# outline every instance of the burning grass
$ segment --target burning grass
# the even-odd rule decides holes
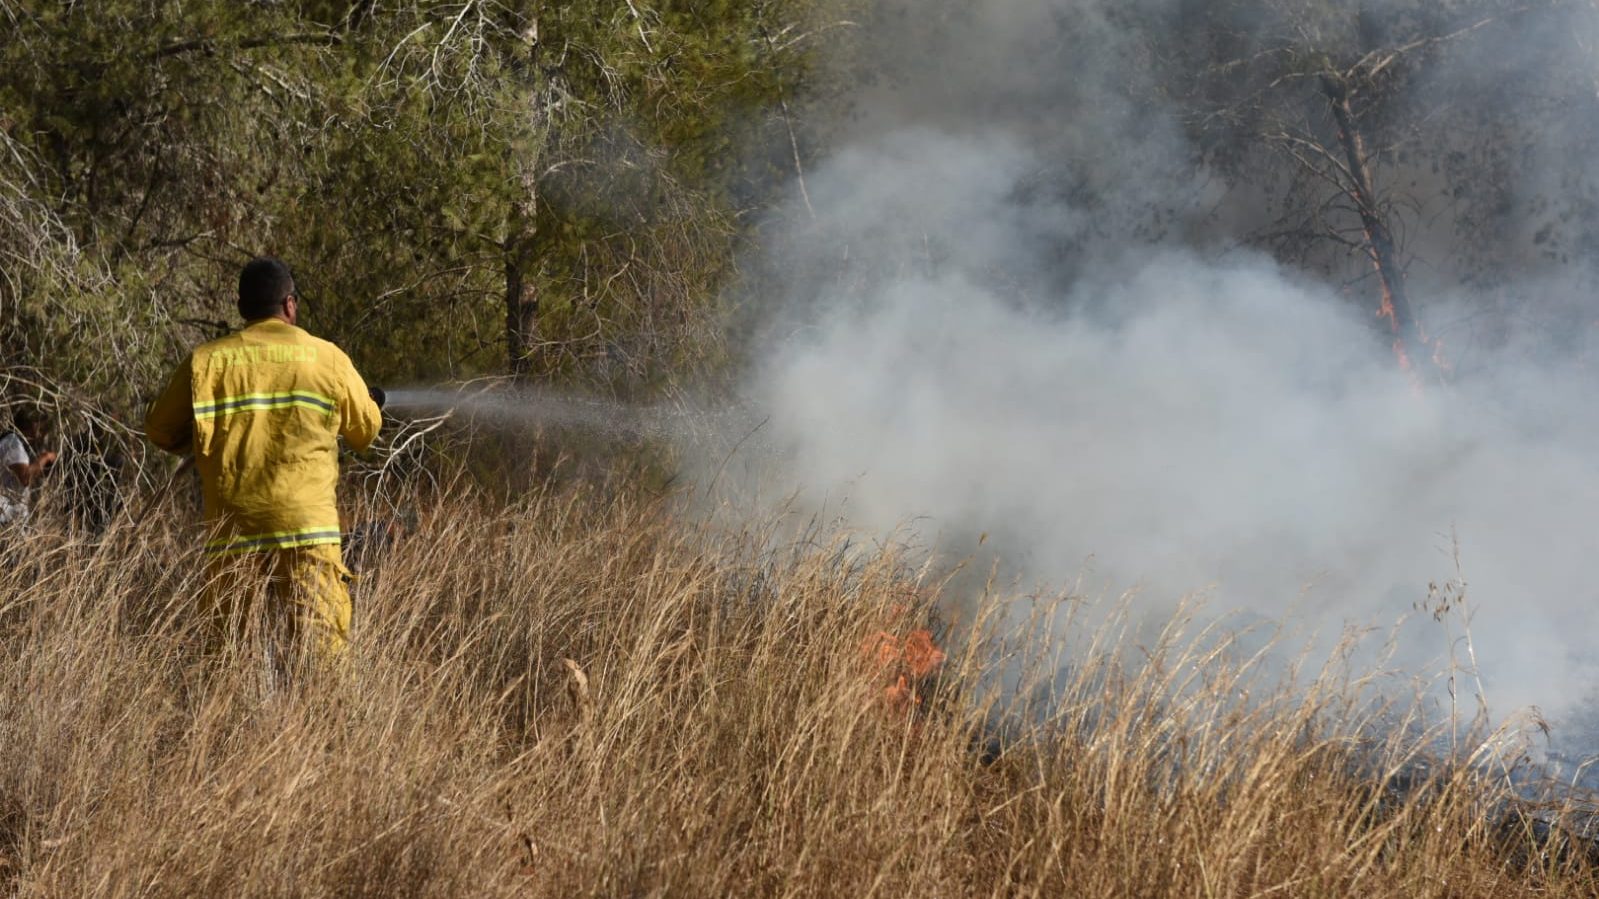
[[[0,588],[0,878],[16,895],[285,895],[530,896],[613,895],[1467,896],[1594,893],[1595,879],[1578,852],[1551,852],[1545,830],[1506,815],[1510,794],[1483,766],[1421,765],[1426,736],[1404,726],[1404,710],[1372,704],[1360,681],[1335,673],[1272,687],[1223,638],[1186,632],[1182,618],[1153,640],[1134,640],[1114,616],[1084,640],[1065,677],[1042,665],[1046,609],[1018,642],[998,623],[1018,616],[996,597],[953,634],[930,610],[937,589],[890,551],[857,558],[810,543],[774,552],[765,539],[708,532],[655,503],[590,491],[542,493],[509,510],[463,497],[438,503],[356,588],[357,641],[349,664],[268,696],[250,658],[224,664],[200,658],[192,611],[201,567],[184,533],[123,527],[96,547],[42,534],[10,546]]]

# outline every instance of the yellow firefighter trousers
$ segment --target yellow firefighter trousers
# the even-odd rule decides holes
[[[203,599],[214,647],[249,637],[251,627],[260,629],[272,645],[297,653],[311,650],[316,660],[325,663],[337,661],[347,649],[352,609],[344,579],[350,574],[343,564],[339,545],[315,545],[303,547],[209,558],[207,567],[208,585]]]

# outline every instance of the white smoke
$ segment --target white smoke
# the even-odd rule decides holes
[[[1025,115],[1042,82],[1011,69],[995,78],[983,62],[1042,39],[1033,19],[1073,4],[976,4],[961,21],[996,26],[967,33],[970,58],[942,58],[947,70],[897,104],[891,90],[870,94],[858,134],[807,175],[817,219],[775,231],[760,263],[788,286],[765,310],[773,324],[748,387],[749,400],[770,417],[762,434],[782,460],[782,489],[859,529],[885,533],[911,526],[930,543],[957,556],[975,549],[978,534],[1021,577],[1113,594],[1131,586],[1158,611],[1194,590],[1211,593],[1215,606],[1304,619],[1322,630],[1398,621],[1429,597],[1429,586],[1465,576],[1483,682],[1499,715],[1527,705],[1572,712],[1599,671],[1588,645],[1599,619],[1591,562],[1599,556],[1599,426],[1581,353],[1546,359],[1513,340],[1472,350],[1471,374],[1421,386],[1399,369],[1374,322],[1374,287],[1320,283],[1249,250],[1229,249],[1229,236],[1202,233],[1221,191],[1188,156],[1162,110],[1137,110],[1102,86],[1125,71],[1112,30],[1096,16],[1091,31],[1102,51],[1082,57],[1083,77],[1040,104],[1054,119]],[[1440,629],[1423,622],[1407,629],[1401,657],[1420,664],[1450,651]],[[1158,234],[1132,226],[1166,190],[1175,191]],[[1434,295],[1427,311],[1434,321],[1450,319],[1451,297]],[[1092,201],[1077,205],[1068,186],[1087,184]],[[1247,184],[1227,194],[1233,216]],[[931,102],[930,93],[951,97],[968,107]]]

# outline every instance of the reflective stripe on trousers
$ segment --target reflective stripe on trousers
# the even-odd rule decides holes
[[[250,625],[268,628],[271,641],[282,641],[297,650],[313,650],[322,661],[335,660],[347,650],[351,617],[351,601],[344,582],[350,572],[344,567],[338,544],[321,544],[288,549],[208,557],[207,568],[208,580],[204,601],[214,638],[222,642],[247,636]],[[257,609],[256,600],[264,600],[265,606]]]
[[[321,545],[339,545],[342,539],[341,530],[337,523],[268,533],[232,535],[209,540],[205,545],[208,554],[228,554],[251,553],[267,550],[280,550]]]

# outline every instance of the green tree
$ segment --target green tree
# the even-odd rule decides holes
[[[94,4],[26,0],[6,7],[15,38],[0,46],[1,250],[29,264],[8,269],[0,325],[27,361],[87,373],[93,358],[120,360],[84,383],[142,391],[181,349],[228,326],[236,266],[254,252],[272,252],[297,265],[314,327],[349,345],[361,364],[385,381],[510,372],[523,376],[574,377],[624,390],[716,357],[716,299],[728,279],[743,216],[789,174],[754,163],[778,134],[770,125],[811,76],[810,46],[772,36],[827,12],[822,0],[740,3],[457,2],[240,4],[226,0],[161,5],[118,0]]]

